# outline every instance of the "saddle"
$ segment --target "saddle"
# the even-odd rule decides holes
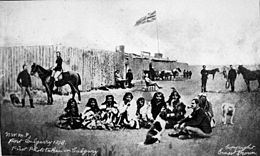
[[[52,77],[56,78],[54,79],[56,80],[61,80],[62,78],[63,69],[60,71],[56,71],[54,66],[49,69],[50,71],[51,69]]]

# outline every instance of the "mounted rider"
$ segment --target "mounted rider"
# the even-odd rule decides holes
[[[61,57],[61,53],[62,52],[58,51],[56,53],[57,60],[56,58],[56,64],[57,64],[55,68],[54,68],[52,72],[51,81],[54,85],[53,90],[55,90],[58,88],[55,86],[55,82],[59,80],[58,79],[61,74],[63,70],[62,69],[62,65],[63,59]]]

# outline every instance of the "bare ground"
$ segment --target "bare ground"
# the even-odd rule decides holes
[[[6,132],[21,133],[29,133],[32,137],[41,140],[66,140],[65,146],[52,146],[62,149],[71,149],[74,147],[98,151],[98,155],[152,155],[156,156],[161,155],[197,155],[201,156],[218,155],[226,155],[220,152],[221,148],[227,152],[234,152],[234,148],[229,150],[225,147],[245,147],[251,144],[254,148],[246,151],[250,152],[260,153],[260,106],[260,89],[257,89],[258,85],[256,81],[251,84],[252,92],[248,93],[244,82],[241,75],[239,75],[236,84],[236,93],[231,93],[224,88],[225,81],[220,74],[217,74],[214,81],[210,76],[208,82],[208,99],[212,102],[217,124],[213,131],[211,138],[203,139],[197,139],[181,140],[169,137],[168,134],[171,130],[166,130],[163,135],[161,143],[148,146],[138,144],[144,141],[147,129],[133,130],[108,131],[100,130],[65,130],[57,128],[54,125],[58,117],[63,110],[70,96],[62,96],[54,95],[54,105],[45,105],[46,95],[42,93],[35,95],[36,104],[34,109],[29,108],[29,101],[27,101],[27,106],[23,108],[11,104],[7,96],[1,100],[1,123],[2,155],[83,155],[69,152],[59,153],[23,152],[19,152],[10,148],[18,144],[8,144],[11,138],[6,136]],[[157,82],[164,88],[162,90],[167,100],[171,90],[170,87],[175,86],[182,96],[181,99],[185,104],[189,104],[192,98],[196,96],[200,91],[200,78],[198,74],[194,74],[191,80],[181,81],[161,81]],[[154,92],[144,92],[137,88],[133,89],[122,89],[106,91],[96,91],[86,92],[82,94],[82,104],[79,105],[79,111],[83,110],[88,98],[93,97],[97,98],[99,104],[104,101],[106,94],[114,94],[116,101],[120,102],[125,92],[131,91],[136,99],[143,95],[147,100],[151,99]],[[224,102],[234,103],[236,107],[236,112],[234,120],[235,125],[223,125],[221,122],[221,104]],[[199,73],[199,68],[194,68],[192,73]],[[238,151],[229,155],[238,155]]]

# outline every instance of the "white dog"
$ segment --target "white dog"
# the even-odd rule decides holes
[[[227,116],[231,116],[230,120],[230,124],[234,124],[233,122],[233,118],[235,114],[235,105],[233,104],[227,103],[223,103],[221,109],[222,107],[222,121],[225,125],[227,122]]]
[[[144,145],[147,145],[155,143],[159,143],[161,139],[162,133],[163,133],[165,129],[166,123],[167,114],[165,110],[161,111],[159,115],[156,118],[148,132],[146,136],[146,138],[144,142]]]

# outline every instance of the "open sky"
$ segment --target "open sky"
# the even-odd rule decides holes
[[[0,46],[39,45],[50,45],[61,44],[71,46],[110,50],[114,51],[117,45],[125,45],[126,52],[140,54],[140,51],[149,51],[152,53],[157,52],[157,41],[156,26],[158,26],[159,44],[159,50],[166,57],[191,64],[260,64],[260,25],[259,0],[170,0],[89,0],[87,1],[46,1],[0,2]],[[157,21],[140,25],[135,27],[135,21],[155,10],[157,11]]]

